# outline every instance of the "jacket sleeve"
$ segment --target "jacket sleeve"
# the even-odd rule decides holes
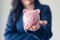
[[[52,22],[52,18],[51,11],[49,7],[50,6],[46,6],[46,8],[45,8],[43,13],[42,14],[41,20],[47,20],[48,22],[48,24],[43,26],[42,26],[45,31],[45,34],[44,34],[46,38],[50,39],[52,35],[52,30],[51,32],[52,28],[51,30]]]
[[[13,13],[10,13],[8,19],[6,26],[5,32],[4,35],[5,40],[20,40],[25,37],[26,37],[26,34],[18,32],[16,30],[15,25],[14,27],[12,22],[13,14]]]
[[[48,24],[45,25],[40,27],[40,29],[36,31],[36,34],[35,34],[37,37],[41,38],[42,40],[45,40],[46,39],[47,40],[47,39],[50,39],[52,35],[52,32],[51,32],[51,22],[52,22],[52,16],[51,16],[51,12],[49,6],[47,6],[43,9],[44,11],[42,12],[42,14],[41,14],[41,20],[47,20],[48,21]],[[37,34],[37,33],[39,33]],[[39,34],[39,35],[38,35]]]

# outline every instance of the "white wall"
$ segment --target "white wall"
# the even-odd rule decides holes
[[[59,28],[60,24],[59,26],[60,22],[59,20],[60,20],[59,16],[60,18],[60,13],[59,15],[60,11],[60,3],[59,5],[60,1],[60,0],[40,0],[41,3],[45,4],[50,5],[50,9],[51,7],[53,21],[52,22],[52,26],[53,38],[52,36],[51,40],[60,40],[60,34],[59,36],[60,32],[60,26]],[[4,40],[3,33],[4,35],[4,30],[6,26],[7,17],[9,13],[10,7],[11,9],[11,3],[10,5],[11,1],[12,0],[0,0],[0,40]]]
[[[1,5],[0,9],[1,7],[0,11],[1,9],[0,13],[1,11],[0,16],[0,21],[1,19],[0,24],[0,40],[4,40],[4,34],[3,36],[6,25],[6,23],[8,16],[8,15],[10,11],[9,11],[11,7],[11,3],[10,5],[11,1],[12,0],[0,0],[0,7]]]

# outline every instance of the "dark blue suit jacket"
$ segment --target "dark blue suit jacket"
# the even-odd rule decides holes
[[[40,9],[41,10],[40,15],[40,20],[47,20],[48,22],[48,24],[47,25],[41,26],[42,27],[38,30],[34,32],[27,31],[27,32],[26,34],[23,28],[23,21],[22,20],[23,12],[21,12],[18,20],[16,23],[16,26],[12,26],[12,23],[13,13],[10,13],[8,19],[8,20],[5,31],[4,35],[5,39],[6,40],[49,40],[50,39],[52,35],[51,28],[51,19],[52,21],[51,16],[51,12],[49,6],[40,4],[35,5],[35,8],[33,9]]]

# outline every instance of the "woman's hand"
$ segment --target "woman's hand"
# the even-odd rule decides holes
[[[39,29],[41,25],[40,26],[39,22],[35,25],[31,26],[27,26],[26,29],[26,30],[35,31]]]
[[[36,30],[40,29],[41,25],[45,25],[49,22],[45,21],[39,21],[36,25],[30,26],[25,27],[26,30],[34,31],[38,31]]]

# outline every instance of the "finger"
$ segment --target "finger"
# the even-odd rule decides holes
[[[27,26],[26,29],[29,30],[30,30],[30,26]]]
[[[34,31],[34,29],[32,28],[30,28],[30,31]]]
[[[32,27],[28,30],[32,31],[35,31],[36,30],[35,26],[30,26]]]
[[[38,25],[34,25],[33,27],[34,31],[37,31],[40,27],[39,23]]]
[[[28,26],[27,29],[28,30],[33,31],[33,30],[32,26]]]
[[[39,24],[41,25],[45,25],[49,22],[45,21],[39,21]]]
[[[32,25],[33,31],[35,31],[37,30],[37,26],[35,24],[33,27]]]
[[[36,30],[37,28],[37,30],[42,26],[38,24],[37,24]]]

